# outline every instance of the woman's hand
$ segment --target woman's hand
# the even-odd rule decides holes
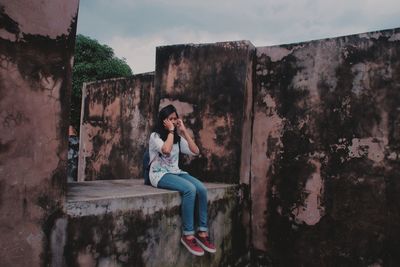
[[[177,128],[179,132],[178,133],[185,138],[188,143],[190,151],[195,154],[198,155],[199,153],[199,149],[188,132],[182,120],[178,118],[177,123]]]
[[[186,132],[186,128],[182,120],[183,119],[178,119],[177,122],[177,129],[178,129],[180,133],[184,133]]]
[[[173,134],[167,134],[167,138],[164,143],[161,149],[162,153],[166,155],[168,155],[171,153],[173,145],[174,137],[174,133],[175,127],[172,121],[168,119],[163,120],[163,124],[166,130]]]
[[[175,127],[172,121],[167,119],[166,118],[163,122],[164,127],[169,131],[173,131],[175,128]]]

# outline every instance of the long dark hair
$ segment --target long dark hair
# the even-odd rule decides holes
[[[155,130],[160,136],[164,142],[167,138],[169,132],[165,129],[163,121],[171,114],[175,112],[177,116],[178,119],[179,117],[179,116],[174,106],[170,104],[160,110],[159,112],[157,124]],[[180,137],[177,133],[177,130],[175,126],[174,133],[174,142],[172,143],[176,143],[180,141]]]

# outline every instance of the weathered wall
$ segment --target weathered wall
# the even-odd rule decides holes
[[[249,177],[248,172],[250,156],[252,81],[255,50],[251,43],[244,41],[197,45],[192,44],[158,47],[156,51],[156,71],[155,86],[160,99],[160,108],[170,103],[176,106],[179,114],[188,128],[192,130],[196,142],[199,146],[201,153],[199,157],[187,159],[184,168],[194,175],[206,181],[213,181],[233,183],[248,183]]]
[[[142,157],[152,129],[154,117],[158,113],[154,88],[154,74],[148,73],[135,75],[129,78],[112,79],[85,84],[83,92],[83,104],[80,134],[80,146],[78,176],[79,181],[89,180],[142,178]]]
[[[51,263],[50,240],[55,220],[60,216],[66,181],[68,115],[71,83],[71,74],[78,5],[78,0],[66,1],[41,1],[37,0],[29,1],[12,0],[14,1],[0,1],[0,15],[1,19],[0,36],[0,166],[0,266],[44,266]]]
[[[400,29],[390,30],[296,44],[257,48],[256,85],[254,95],[254,126],[253,131],[251,177],[253,244],[258,251],[267,251],[275,266],[397,266],[400,262],[398,250],[400,246],[400,114]]]
[[[236,252],[246,244],[237,239],[238,235],[232,235],[232,232],[241,232],[241,226],[237,223],[240,212],[240,204],[237,195],[237,186],[215,185],[207,185],[209,194],[209,218],[210,234],[213,238],[217,247],[217,253],[212,255],[208,253],[201,257],[192,256],[180,243],[181,231],[180,205],[181,201],[179,193],[165,190],[156,189],[131,180],[115,181],[120,184],[122,192],[131,187],[130,192],[142,192],[137,196],[130,196],[124,193],[125,197],[118,199],[103,198],[105,199],[93,198],[89,201],[82,201],[80,196],[91,195],[90,191],[85,193],[88,189],[87,184],[74,186],[71,202],[67,205],[68,221],[66,228],[65,259],[65,266],[71,267],[76,266],[233,266],[239,260],[242,255]],[[102,183],[111,183],[108,181],[91,182],[99,191]],[[114,184],[114,189],[119,185]]]

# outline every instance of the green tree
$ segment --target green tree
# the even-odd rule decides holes
[[[106,45],[102,45],[96,40],[84,35],[77,35],[75,47],[75,53],[72,80],[71,108],[70,119],[70,124],[79,131],[82,95],[82,86],[84,82],[120,77],[126,77],[133,74],[131,69],[124,59],[121,59],[116,57],[112,48]]]

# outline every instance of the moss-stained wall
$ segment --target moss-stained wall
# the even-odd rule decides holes
[[[398,250],[400,243],[400,112],[400,29],[389,30],[296,44],[257,48],[256,83],[254,95],[254,121],[252,151],[251,180],[253,243],[255,250],[266,251],[275,266],[397,266],[400,262]]]
[[[71,81],[71,73],[78,6],[78,0],[66,1],[55,0],[51,1],[26,1],[15,0],[0,2],[1,25],[0,30],[0,160],[0,266],[48,266],[53,261],[50,249],[51,241],[51,232],[56,220],[60,216],[66,182],[68,118],[69,112]]]
[[[135,75],[129,78],[113,79],[84,84],[82,118],[80,136],[80,146],[78,176],[78,181],[91,180],[101,180],[142,178],[142,157],[145,149],[148,145],[148,139],[153,126],[154,117],[157,113],[154,86],[154,73],[148,73]]]
[[[239,239],[241,228],[238,218],[241,212],[240,203],[237,197],[237,187],[229,186],[225,188],[209,189],[212,199],[210,199],[208,208],[210,233],[217,247],[217,253],[213,254],[206,253],[202,258],[189,253],[180,242],[181,232],[180,201],[180,195],[175,192],[151,189],[154,197],[148,196],[141,196],[134,198],[125,197],[125,201],[129,203],[126,209],[115,210],[116,205],[100,203],[98,199],[92,202],[99,202],[107,212],[103,214],[90,214],[90,209],[86,209],[86,202],[71,204],[66,231],[67,239],[64,251],[65,265],[69,267],[80,266],[196,266],[234,266],[241,259],[245,263],[247,258],[238,252],[249,249]],[[73,216],[80,207],[83,213],[78,216]],[[231,235],[236,231],[238,235]]]
[[[250,155],[252,85],[253,66],[255,47],[248,41],[196,45],[190,44],[158,47],[156,53],[156,77],[155,84],[160,100],[160,108],[170,103],[174,104],[186,124],[193,132],[196,143],[200,146],[201,156],[186,161],[184,165],[187,170],[194,175],[206,181],[216,181],[234,183],[242,182],[248,183],[248,171]],[[239,178],[240,171],[243,175]]]
[[[400,260],[400,113],[400,29],[389,30],[296,44],[255,48],[248,42],[233,42],[199,45],[178,45],[157,48],[155,77],[148,74],[87,84],[85,88],[79,174],[79,180],[141,178],[142,156],[159,107],[171,103],[175,105],[200,147],[201,157],[185,159],[184,168],[204,181],[216,181],[241,184],[238,191],[231,191],[209,204],[210,228],[218,243],[218,255],[193,258],[179,244],[180,229],[179,206],[166,201],[168,208],[148,215],[140,209],[96,215],[76,216],[69,214],[65,205],[69,102],[78,1],[25,1],[15,0],[0,3],[1,26],[0,31],[0,228],[0,266],[140,266],[147,265],[242,266],[248,264],[248,255],[252,252],[252,265],[293,266],[399,266]]]

